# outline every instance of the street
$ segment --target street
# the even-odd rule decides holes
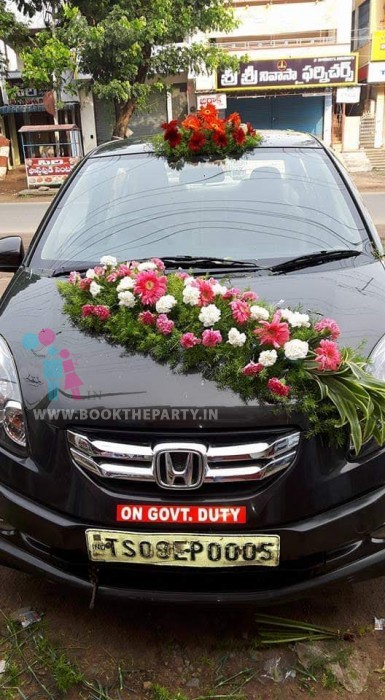
[[[25,202],[22,201],[13,203],[0,203],[0,236],[11,235],[26,233],[34,233],[41,219],[48,207],[50,203],[42,202]],[[365,203],[369,210],[375,224],[379,226],[385,225],[385,193],[379,192],[371,193],[369,192],[362,195]]]

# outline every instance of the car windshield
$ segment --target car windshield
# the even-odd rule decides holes
[[[323,149],[297,148],[258,148],[241,158],[212,162],[187,163],[179,168],[149,153],[95,157],[88,160],[57,205],[34,255],[34,265],[38,257],[43,268],[70,262],[75,266],[85,262],[97,262],[102,255],[111,254],[120,260],[143,259],[148,257],[209,256],[242,260],[276,261],[321,251],[362,250],[366,234],[363,223],[339,173]]]

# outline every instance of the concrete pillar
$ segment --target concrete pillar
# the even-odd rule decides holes
[[[384,114],[385,102],[384,86],[377,86],[376,97],[375,122],[375,131],[374,148],[381,148],[383,145]]]
[[[327,146],[330,146],[332,141],[332,120],[333,116],[332,105],[332,93],[325,93],[324,106],[324,121],[323,136],[323,140]]]
[[[14,168],[20,165],[21,161],[20,153],[19,148],[19,144],[17,134],[15,115],[10,113],[8,116],[8,122],[9,134],[11,142],[10,149],[11,147],[12,160],[12,164]]]
[[[79,91],[80,106],[81,128],[82,132],[84,153],[87,153],[97,146],[96,129],[95,115],[93,97],[91,92],[87,92],[83,89]]]
[[[0,134],[0,180],[4,179],[6,175],[8,169],[9,157],[9,153],[10,141],[4,136]]]

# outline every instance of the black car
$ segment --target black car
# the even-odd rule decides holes
[[[146,356],[130,353],[100,337],[82,332],[67,317],[57,285],[72,270],[85,271],[107,253],[122,261],[155,257],[166,260],[166,272],[180,268],[231,280],[233,287],[247,287],[273,303],[316,311],[339,322],[343,344],[354,348],[364,341],[362,352],[373,359],[373,374],[385,379],[385,279],[382,244],[359,197],[337,158],[314,137],[293,132],[266,132],[261,146],[235,160],[188,163],[179,168],[154,155],[150,146],[116,142],[99,147],[85,158],[61,189],[41,223],[26,256],[17,237],[0,240],[0,270],[16,272],[0,304],[0,564],[70,584],[91,595],[162,601],[254,601],[261,605],[299,597],[320,586],[343,580],[353,581],[385,573],[385,450],[369,441],[355,457],[349,442],[333,448],[320,437],[307,438],[306,416],[254,401],[247,403],[230,390],[223,391],[198,373],[180,374]],[[257,541],[260,554],[257,567],[251,557]]]

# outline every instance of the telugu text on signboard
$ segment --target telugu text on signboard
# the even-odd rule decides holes
[[[281,89],[291,87],[325,87],[351,85],[357,83],[357,54],[352,54],[342,57],[335,57],[268,59],[241,63],[238,70],[227,69],[218,72],[217,89],[226,91],[245,90]]]
[[[36,186],[47,185],[49,186],[62,184],[73,168],[80,159],[76,157],[47,157],[43,158],[32,158],[26,159],[26,170],[28,186]]]

